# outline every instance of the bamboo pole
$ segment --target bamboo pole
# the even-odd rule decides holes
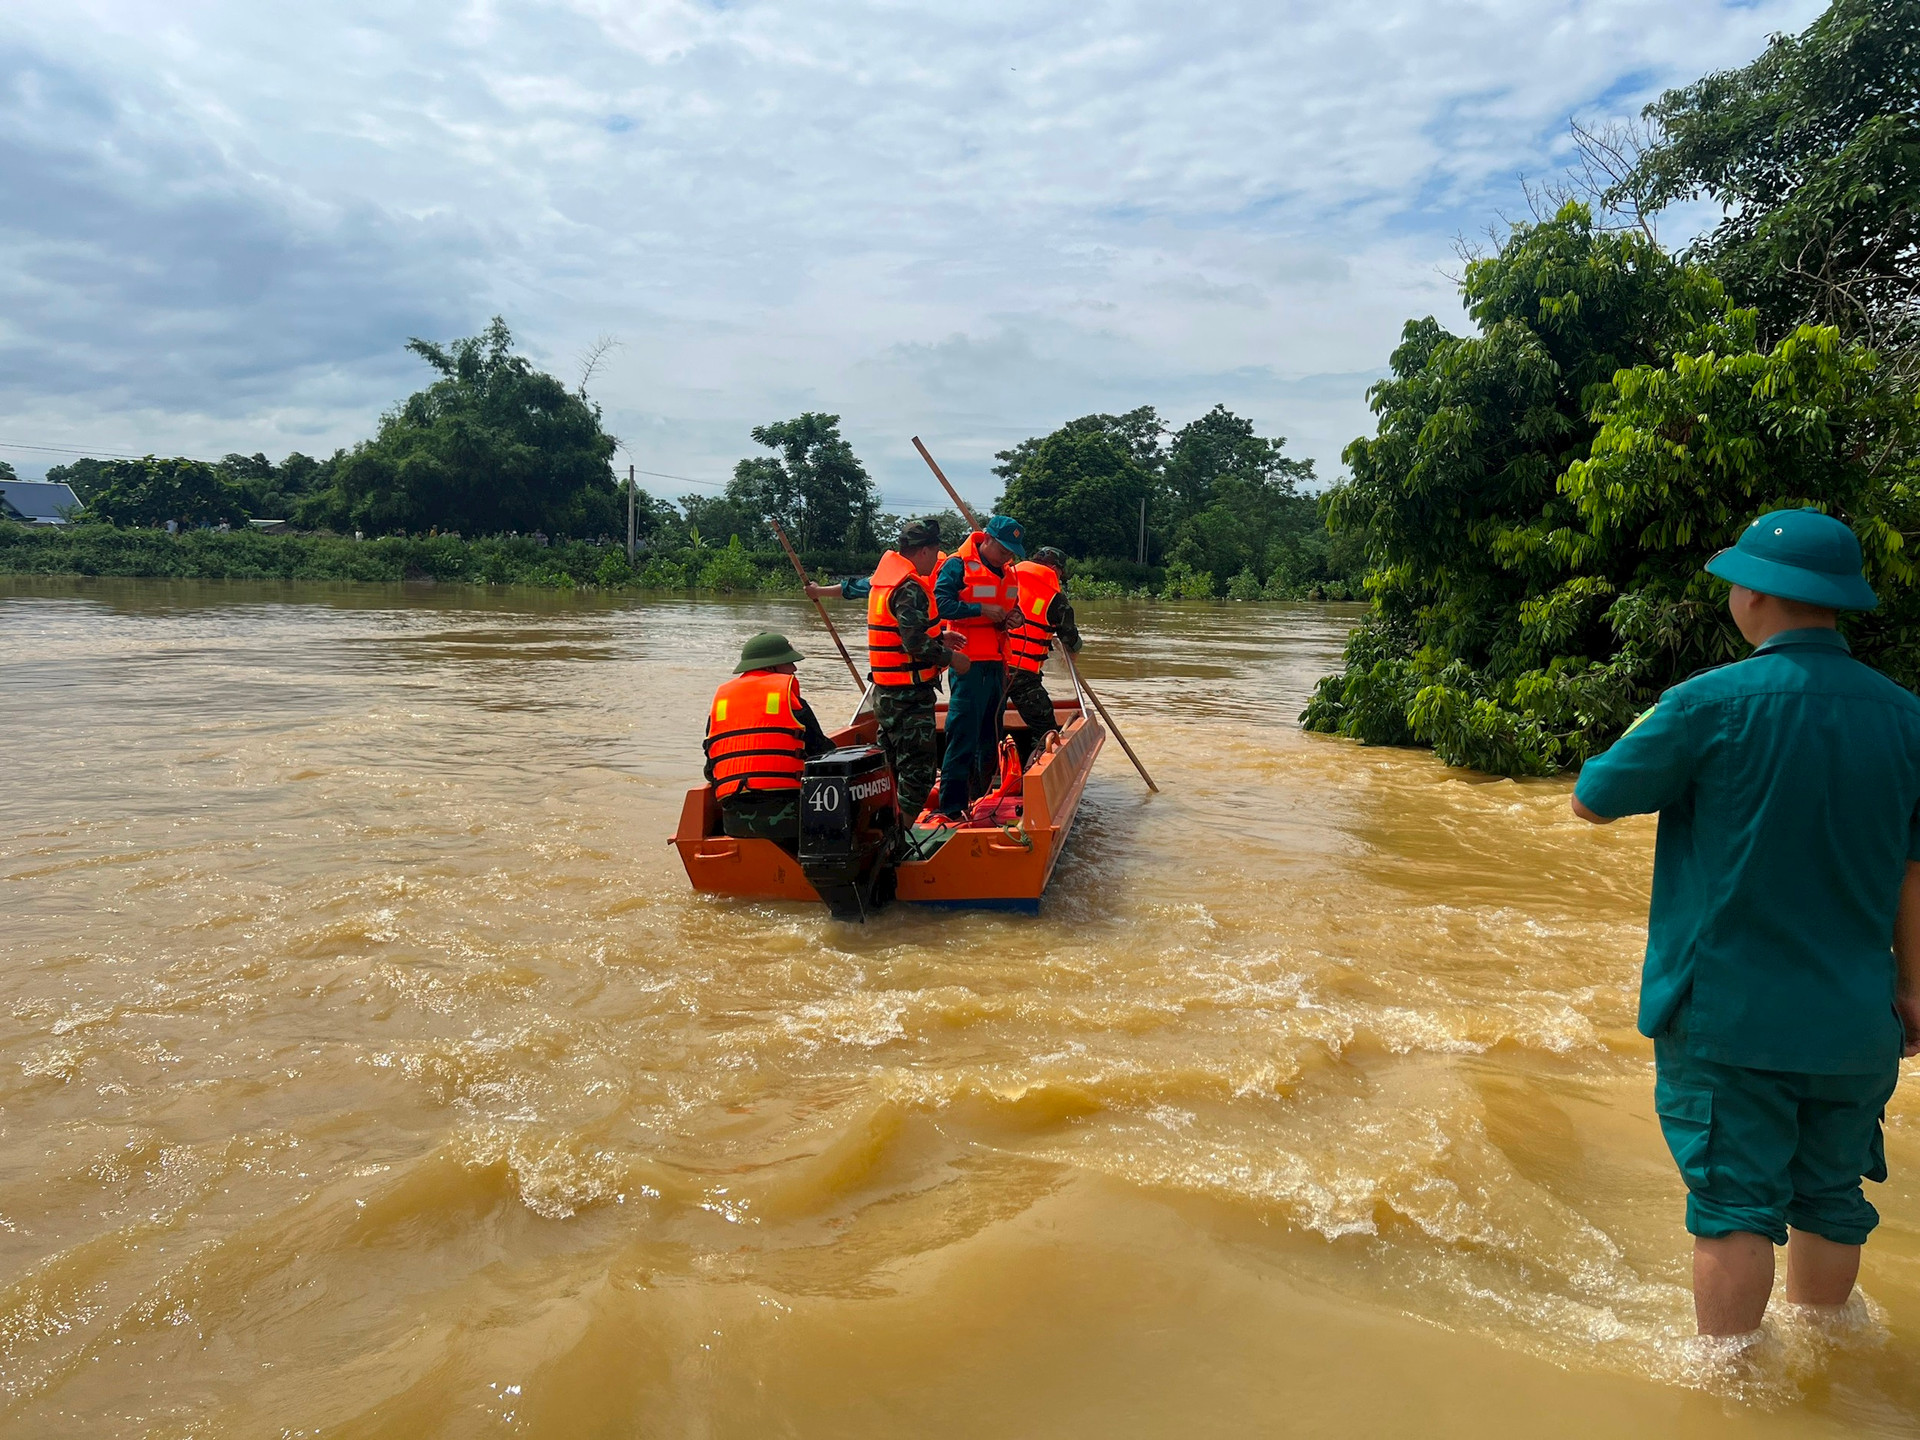
[[[846,664],[857,689],[863,689],[866,684],[826,610],[819,600],[809,597],[821,620]],[[769,523],[791,563],[802,584],[803,594],[809,581],[805,570],[778,521],[769,517]]]
[[[1151,792],[1159,794],[1158,787],[1091,686],[1078,671],[1072,654],[1062,644],[1061,651],[1078,689],[1091,699],[1098,714],[1113,734]],[[978,518],[947,478],[919,438],[914,436],[912,442],[964,517],[976,531],[981,527]]]

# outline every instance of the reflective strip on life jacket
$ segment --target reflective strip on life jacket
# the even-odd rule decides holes
[[[1005,573],[995,573],[978,555],[978,545],[985,537],[984,532],[975,531],[956,553],[964,564],[961,598],[970,604],[999,606],[1011,613],[1017,608],[1018,580],[1011,563]],[[1003,624],[980,616],[952,619],[948,625],[962,633],[967,655],[973,661],[997,662],[1005,658],[1007,637]]]
[[[1053,599],[1062,593],[1061,577],[1052,567],[1035,561],[1022,561],[1011,567],[1018,581],[1019,608],[1023,625],[1008,634],[1007,665],[1010,670],[1041,672],[1052,647],[1056,631],[1048,619]]]
[[[798,790],[805,761],[805,728],[799,717],[800,696],[797,676],[753,670],[720,685],[711,708],[708,734],[702,745],[711,764],[717,797],[723,801],[743,792]]]
[[[896,618],[890,607],[890,596],[898,586],[909,583],[918,584],[927,594],[929,617],[934,612],[933,577],[920,575],[906,557],[896,552],[887,552],[872,577],[868,601],[868,639],[871,677],[877,686],[905,687],[930,683],[941,673],[938,664],[915,664],[904,646]]]

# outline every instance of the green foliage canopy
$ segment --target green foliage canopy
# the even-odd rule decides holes
[[[161,459],[150,456],[140,460],[114,460],[98,462],[97,487],[86,501],[85,518],[123,526],[158,526],[172,520],[187,528],[223,523],[244,524],[248,515],[242,491],[211,465],[188,459]]]
[[[1348,537],[1329,537],[1321,521],[1318,498],[1302,489],[1314,480],[1312,462],[1285,455],[1283,439],[1260,437],[1250,421],[1219,405],[1171,434],[1153,407],[1085,416],[1000,453],[995,471],[1007,484],[997,508],[1021,518],[1035,542],[1055,545],[1082,563],[1082,574],[1126,576],[1121,589],[1146,585],[1148,572],[1137,563],[1142,502],[1146,510],[1147,560],[1168,566],[1159,588],[1171,598],[1202,598],[1228,592],[1235,598],[1299,596],[1336,584],[1343,589],[1359,567],[1363,549]]]
[[[1802,322],[1832,325],[1875,346],[1911,349],[1920,335],[1920,54],[1920,7],[1911,0],[1838,0],[1798,37],[1776,36],[1753,63],[1668,92],[1647,111],[1660,136],[1609,198],[1631,197],[1645,211],[1704,195],[1722,206],[1724,217],[1697,249],[1740,301],[1760,309],[1769,341]]]
[[[1075,557],[1129,559],[1136,553],[1140,506],[1155,489],[1157,442],[1149,460],[1126,438],[1124,417],[1097,415],[1075,420],[1033,443],[1027,453],[1012,452],[1002,458],[1006,490],[996,509],[1018,517],[1031,534]]]
[[[1699,667],[1736,658],[1743,646],[1721,609],[1724,591],[1699,568],[1757,512],[1810,505],[1841,515],[1860,532],[1886,613],[1853,626],[1861,654],[1904,678],[1914,672],[1915,598],[1901,531],[1913,529],[1912,398],[1903,399],[1872,353],[1830,327],[1802,327],[1765,350],[1754,310],[1734,307],[1705,268],[1672,259],[1641,234],[1596,231],[1584,206],[1569,205],[1550,222],[1517,226],[1500,253],[1469,265],[1462,291],[1480,334],[1454,338],[1431,320],[1410,323],[1388,379],[1373,390],[1379,432],[1348,447],[1352,480],[1332,495],[1331,524],[1369,533],[1373,612],[1349,642],[1345,673],[1324,679],[1303,717],[1309,727],[1377,743],[1430,744],[1448,762],[1504,774],[1545,774],[1604,749],[1645,702]]]
[[[300,523],[378,534],[439,528],[486,534],[540,530],[563,536],[624,532],[624,509],[609,464],[615,441],[601,428],[599,407],[512,351],[512,334],[497,316],[482,335],[443,345],[415,338],[407,345],[441,377],[382,418],[378,434],[333,462],[328,486],[296,507]]]
[[[839,415],[805,412],[793,419],[752,428],[752,439],[776,454],[740,460],[725,499],[756,521],[753,531],[766,530],[766,520],[777,520],[798,549],[838,546],[862,550],[872,546],[879,499],[870,477],[838,430]]]
[[[1367,534],[1373,613],[1349,643],[1346,672],[1323,680],[1304,717],[1309,727],[1378,743],[1431,743],[1451,762],[1504,773],[1543,773],[1602,747],[1630,714],[1640,694],[1634,674],[1607,666],[1618,641],[1607,619],[1610,599],[1631,581],[1632,560],[1578,544],[1579,510],[1558,484],[1568,465],[1585,458],[1599,424],[1588,415],[1621,367],[1664,362],[1674,337],[1725,308],[1719,285],[1697,268],[1680,265],[1639,233],[1598,231],[1585,207],[1569,204],[1552,221],[1517,226],[1500,252],[1471,262],[1462,281],[1463,300],[1480,333],[1457,338],[1431,318],[1409,323],[1392,359],[1392,376],[1369,392],[1379,422],[1376,437],[1354,441],[1345,454],[1353,478],[1329,497],[1329,523],[1337,530]]]

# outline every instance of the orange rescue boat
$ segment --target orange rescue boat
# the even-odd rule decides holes
[[[882,791],[877,778],[885,763],[872,752],[878,725],[865,701],[850,725],[829,735],[838,747],[822,769],[848,775],[864,760],[875,779],[856,786],[811,779],[803,783],[803,836],[799,855],[771,840],[726,836],[712,785],[688,791],[673,842],[695,890],[713,895],[829,903],[840,918],[860,918],[890,898],[921,905],[998,909],[1035,913],[1068,839],[1091,769],[1105,742],[1106,728],[1076,697],[1055,701],[1058,732],[1004,783],[989,814],[957,827],[928,830],[889,824],[884,848],[855,898],[852,887],[814,881],[824,876],[840,877],[820,859],[821,847],[810,828],[824,801],[850,806],[846,791],[879,791],[883,804],[892,797],[890,771]],[[1024,724],[1010,709],[1003,718],[1008,736],[1024,738]],[[944,736],[947,706],[937,708],[937,725]]]

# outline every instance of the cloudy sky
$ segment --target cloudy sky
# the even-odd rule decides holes
[[[499,312],[531,355],[570,380],[597,336],[617,338],[590,388],[640,470],[723,482],[755,424],[812,409],[835,411],[888,499],[904,509],[934,493],[907,439],[919,432],[973,495],[990,499],[992,452],[1080,413],[1152,404],[1177,423],[1223,401],[1336,476],[1343,443],[1369,426],[1363,396],[1410,315],[1462,323],[1449,281],[1454,237],[1525,210],[1518,177],[1552,175],[1564,163],[1566,119],[1630,114],[1664,87],[1752,57],[1769,32],[1804,28],[1818,0],[1276,0],[1187,4],[1133,0],[785,0],[377,0],[9,0],[0,12],[0,444],[132,453],[325,452],[360,437],[425,374],[403,341],[470,334]],[[0,448],[25,476],[63,458],[57,449]],[[661,495],[695,487],[651,477]]]

